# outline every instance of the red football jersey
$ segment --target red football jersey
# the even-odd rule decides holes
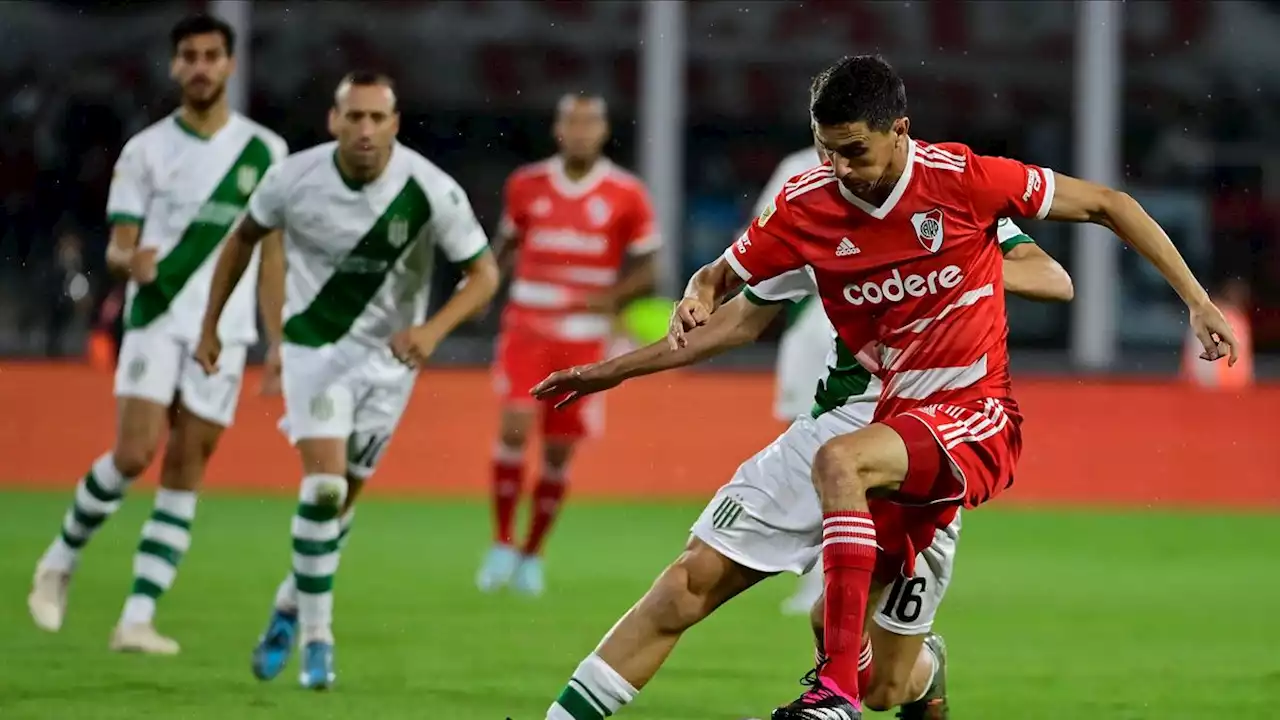
[[[613,332],[609,317],[582,312],[583,299],[616,283],[625,256],[651,253],[661,245],[648,193],[639,179],[605,159],[600,159],[586,176],[575,182],[567,177],[561,157],[521,167],[506,180],[502,231],[518,240],[519,254],[503,323],[519,325],[568,342],[605,339]]]
[[[1007,216],[1044,218],[1055,194],[1053,172],[1009,159],[977,155],[964,145],[911,142],[904,172],[883,205],[875,207],[853,195],[837,181],[829,164],[794,177],[723,256],[746,283],[753,284],[805,266],[811,266],[826,313],[843,340],[884,383],[876,418],[888,417],[914,407],[942,402],[957,403],[981,397],[1007,397],[1010,389],[1002,258],[996,234],[997,219]]]

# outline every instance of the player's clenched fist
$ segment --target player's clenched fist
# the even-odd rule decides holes
[[[621,378],[607,375],[601,371],[601,364],[590,364],[571,368],[555,372],[532,388],[531,395],[540,401],[561,397],[554,407],[559,409],[567,406],[586,396],[610,389],[620,384]]]
[[[118,275],[122,275],[141,285],[149,284],[156,279],[158,270],[157,249],[153,247],[139,248],[122,248],[113,243],[108,246],[107,255],[107,263],[109,268]]]
[[[1192,329],[1204,348],[1200,358],[1209,361],[1215,361],[1227,356],[1229,366],[1234,366],[1237,360],[1239,345],[1232,328],[1221,311],[1211,301],[1190,310],[1190,321]]]
[[[669,324],[668,341],[671,349],[675,350],[687,345],[686,332],[706,323],[712,313],[710,306],[700,298],[692,296],[686,296],[675,305]]]
[[[394,356],[402,363],[411,368],[416,368],[426,363],[433,354],[441,338],[439,334],[430,323],[402,330],[392,338],[390,346]]]
[[[222,347],[221,342],[216,332],[203,332],[194,354],[194,359],[208,375],[216,374],[218,367],[218,361]]]

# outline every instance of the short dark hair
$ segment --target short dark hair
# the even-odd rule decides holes
[[[906,91],[903,81],[889,63],[879,55],[860,55],[844,57],[815,76],[811,84],[810,111],[812,119],[820,125],[835,125],[864,121],[871,130],[883,132],[889,129],[895,119],[905,116],[907,111]]]
[[[390,91],[394,106],[399,104],[396,100],[396,91],[394,82],[388,74],[369,70],[357,70],[347,73],[341,80],[334,92],[334,106],[338,107],[340,96],[345,88],[358,86],[363,87],[385,87]]]
[[[171,47],[173,54],[177,54],[179,44],[184,40],[192,36],[216,33],[222,35],[225,43],[227,55],[232,57],[235,53],[235,32],[229,24],[221,19],[208,14],[201,13],[187,16],[174,25],[170,33]]]

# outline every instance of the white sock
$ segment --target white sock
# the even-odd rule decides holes
[[[112,454],[108,452],[98,458],[92,465],[90,470],[77,484],[72,505],[64,516],[61,531],[48,548],[39,563],[40,567],[65,572],[74,571],[80,553],[94,533],[120,506],[122,498],[133,478],[125,478],[116,467]]]
[[[599,720],[614,714],[624,706],[633,701],[638,692],[633,686],[594,653],[582,661],[557,700],[547,711],[546,720]]]
[[[348,481],[341,475],[312,474],[304,478],[300,492],[300,502],[292,524],[294,577],[297,591],[297,604],[300,627],[300,642],[304,644],[315,641],[332,642],[333,581],[338,565],[338,544],[342,529],[338,514],[345,501]]]
[[[198,497],[196,492],[160,488],[156,494],[153,513],[142,529],[141,538],[133,563],[134,581],[130,595],[125,604],[120,621],[129,624],[148,624],[153,621],[157,600],[173,586],[180,561],[189,549],[191,540],[190,530],[195,515]]]

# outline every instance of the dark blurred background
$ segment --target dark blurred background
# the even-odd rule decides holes
[[[230,17],[241,30],[241,82],[249,116],[282,134],[295,151],[325,140],[324,118],[336,80],[352,66],[385,70],[398,79],[403,115],[402,140],[437,162],[466,188],[485,227],[495,227],[503,179],[515,166],[553,153],[549,127],[554,101],[564,91],[588,89],[608,97],[614,126],[610,155],[649,178],[671,246],[665,289],[672,293],[697,266],[714,257],[740,228],[777,161],[807,143],[807,88],[810,75],[843,53],[880,52],[905,76],[916,137],[964,142],[985,153],[1008,155],[1091,179],[1104,166],[1161,221],[1200,277],[1217,293],[1230,285],[1253,326],[1260,375],[1275,375],[1280,340],[1280,62],[1280,3],[1175,0],[1121,5],[1116,63],[1082,41],[1089,27],[1084,4],[1061,1],[1013,2],[623,2],[480,0],[441,2],[382,0],[375,2],[3,2],[0,11],[0,355],[83,357],[88,334],[117,290],[103,272],[105,199],[114,159],[128,136],[173,110],[175,95],[168,80],[167,29],[183,13],[206,8]],[[1078,307],[1009,304],[1015,362],[1056,370],[1173,372],[1186,327],[1181,305],[1158,277],[1127,249],[1087,253],[1073,226],[1028,222],[1023,226],[1076,276]],[[440,354],[445,362],[487,362],[495,320],[468,325]],[[765,366],[773,360],[764,344],[736,357],[738,364]],[[1095,111],[1103,129],[1080,137],[1079,129]]]

